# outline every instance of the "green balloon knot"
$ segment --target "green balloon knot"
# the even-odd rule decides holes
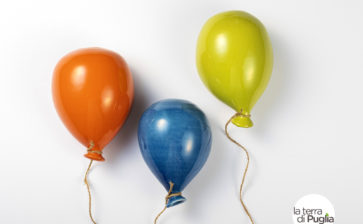
[[[237,126],[239,127],[248,128],[252,127],[253,125],[253,123],[249,116],[243,115],[239,115],[232,119],[232,123]]]

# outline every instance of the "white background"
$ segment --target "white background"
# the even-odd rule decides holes
[[[51,79],[54,66],[61,57],[74,49],[97,46],[117,51],[126,59],[133,73],[136,95],[131,115],[118,135],[105,149],[106,163],[96,163],[90,175],[95,205],[95,217],[99,224],[134,223],[152,223],[154,217],[162,209],[166,192],[146,166],[139,151],[136,133],[138,120],[144,110],[155,101],[166,98],[184,98],[197,104],[208,116],[213,132],[213,145],[211,154],[204,168],[183,193],[188,200],[185,204],[169,209],[160,219],[160,224],[194,224],[249,223],[238,201],[238,187],[245,162],[243,153],[224,137],[223,125],[234,112],[214,97],[199,80],[195,65],[195,50],[198,33],[206,20],[218,12],[234,9],[249,11],[265,24],[271,38],[275,57],[274,69],[269,86],[252,112],[255,125],[252,129],[231,128],[231,135],[247,146],[253,157],[245,191],[245,200],[257,224],[275,223],[292,224],[292,209],[297,200],[306,194],[317,193],[325,196],[334,204],[338,223],[357,223],[362,210],[363,188],[362,100],[363,94],[362,62],[363,58],[363,1],[306,0],[302,1],[280,0],[268,1],[217,0],[193,1],[154,1],[142,0],[118,1],[114,0],[10,1],[1,0],[0,6],[0,211],[0,222],[7,224],[89,223],[87,193],[82,178],[89,161],[82,156],[86,151],[67,131],[56,114],[51,97]]]

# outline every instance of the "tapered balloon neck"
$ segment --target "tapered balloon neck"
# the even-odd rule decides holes
[[[252,127],[253,125],[253,123],[249,116],[243,115],[239,115],[241,116],[238,116],[232,119],[232,123],[237,126],[239,127],[248,128]]]
[[[174,196],[169,198],[166,206],[168,207],[166,208],[172,207],[176,205],[180,204],[186,201],[186,198],[182,197],[184,196],[179,195],[178,196]]]

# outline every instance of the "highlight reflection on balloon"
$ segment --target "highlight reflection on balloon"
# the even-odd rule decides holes
[[[88,48],[79,50],[72,52],[61,59],[54,70],[52,89],[54,103],[58,113],[64,124],[76,139],[88,148],[92,145],[92,149],[85,156],[90,159],[94,160],[103,161],[104,159],[101,153],[104,147],[111,141],[123,124],[129,112],[133,99],[134,91],[133,86],[133,82],[129,68],[123,58],[117,54],[111,51],[99,48]]]
[[[167,191],[171,189],[171,182],[173,186],[171,194],[178,194],[167,199],[167,208],[176,205],[185,201],[185,198],[180,194],[184,189],[200,170],[206,161],[210,152],[211,142],[211,131],[206,118],[202,111],[193,104],[187,101],[181,100],[163,100],[154,104],[147,109],[142,116],[139,123],[138,134],[139,145],[144,159],[148,166]]]
[[[245,12],[239,11],[228,11],[214,16],[206,22],[201,31],[198,39],[196,57],[197,66],[199,74],[203,82],[215,96],[238,112],[242,112],[242,116],[235,117],[232,121],[235,125],[242,127],[250,127],[254,125],[249,117],[251,110],[264,91],[269,81],[272,70],[273,58],[271,44],[266,30],[261,22],[253,16]]]

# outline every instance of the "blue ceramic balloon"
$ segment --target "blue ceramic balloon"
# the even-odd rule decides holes
[[[156,103],[149,107],[143,114],[139,123],[138,134],[139,145],[144,159],[148,166],[167,191],[171,189],[170,182],[174,184],[171,194],[177,194],[169,198],[166,206],[169,207],[182,203],[186,200],[183,196],[179,195],[201,169],[205,163],[209,155],[211,146],[211,131],[206,117],[202,111],[193,104],[184,100],[171,99],[169,100],[163,100]]]

